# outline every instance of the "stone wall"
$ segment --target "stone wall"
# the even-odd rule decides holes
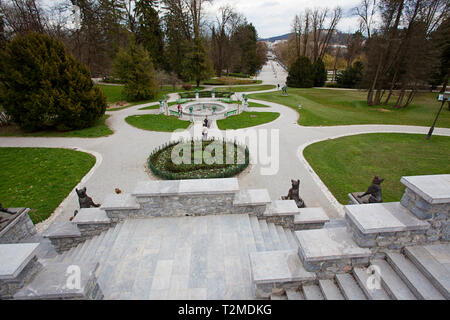
[[[137,202],[140,203],[141,207],[138,211],[137,216],[183,216],[187,215],[198,216],[213,214],[231,214],[236,213],[235,209],[233,206],[234,193],[223,193],[221,194],[210,194],[188,195],[165,195],[157,196],[137,197]]]
[[[84,241],[94,237],[106,231],[114,225],[116,224],[114,223],[101,223],[103,224],[97,223],[99,224],[78,224],[77,226],[80,231],[82,239],[84,237]]]
[[[373,248],[395,250],[399,250],[404,247],[410,245],[420,245],[431,242],[430,238],[427,236],[428,230],[417,230],[393,232],[387,232],[371,233],[363,234],[350,218],[346,214],[345,218],[347,223],[347,230],[352,234],[353,238],[358,245],[358,246],[366,248]]]
[[[407,187],[400,203],[418,218],[427,221],[431,227],[427,230],[425,234],[427,242],[439,241],[450,241],[450,203],[431,204],[424,199],[418,194]]]
[[[294,215],[263,215],[257,218],[262,219],[263,219],[267,221],[267,223],[274,223],[275,225],[279,225],[285,228],[289,229],[294,230]]]
[[[23,212],[13,221],[3,229],[0,233],[0,244],[17,243],[32,236],[36,234],[36,229],[28,214],[29,208]]]
[[[12,299],[13,295],[27,283],[29,283],[38,272],[43,268],[42,264],[38,260],[35,255],[28,263],[16,278],[8,280],[0,280],[0,299]]]
[[[81,243],[85,242],[88,239],[85,237],[78,236],[80,237],[48,237],[51,243],[55,249],[57,253],[62,253],[71,249],[71,248],[75,247]]]

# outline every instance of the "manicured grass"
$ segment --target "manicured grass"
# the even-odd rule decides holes
[[[231,87],[231,91],[236,92],[246,92],[261,91],[268,90],[276,88],[276,86],[274,85],[248,85],[246,86],[224,87],[220,87],[215,89],[217,91],[224,91],[228,92],[230,89]]]
[[[304,156],[318,175],[340,203],[348,204],[348,193],[366,191],[375,175],[385,179],[382,184],[383,202],[400,201],[405,188],[400,182],[401,176],[420,175],[445,174],[450,172],[450,137],[434,135],[428,142],[425,138],[425,134],[374,133],[351,136],[318,142],[307,147],[304,151]]]
[[[1,202],[4,207],[29,207],[31,210],[30,215],[33,222],[38,223],[48,218],[51,214],[95,164],[95,158],[89,154],[73,150],[46,148],[0,148],[0,186]]]
[[[257,108],[261,107],[267,108],[271,107],[263,104],[251,102],[250,102],[248,103],[249,107],[259,107]]]
[[[255,94],[250,95],[251,99],[270,101],[288,106],[298,111],[298,105],[301,104],[302,108],[298,122],[300,125],[309,126],[325,126],[340,125],[363,124],[386,124],[407,125],[430,126],[441,104],[437,101],[437,93],[418,93],[411,104],[407,107],[403,109],[395,109],[388,106],[375,106],[369,107],[366,102],[366,92],[362,91],[352,90],[312,89],[296,89],[288,88],[288,96],[284,97],[280,91],[267,93]],[[443,109],[436,126],[450,128],[450,111]],[[396,101],[394,97],[391,101]]]
[[[155,102],[163,98],[163,96],[169,94],[179,92],[186,92],[192,90],[185,90],[182,88],[175,88],[175,89],[171,86],[164,86],[162,88],[154,99],[144,100],[142,101],[132,102],[128,105],[123,107],[113,108],[107,109],[107,111],[116,111],[120,110],[134,106],[151,102]],[[115,103],[121,101],[127,101],[126,97],[123,93],[123,86],[102,85],[98,85],[101,89],[105,95],[108,103]],[[201,86],[199,90],[204,89]]]
[[[138,115],[130,116],[125,119],[127,123],[137,128],[152,131],[172,132],[177,129],[185,129],[189,127],[190,123],[189,121],[180,120],[175,117],[171,116],[167,116],[160,114],[148,114],[144,115]]]
[[[103,117],[98,120],[97,124],[89,128],[82,129],[62,132],[58,131],[49,131],[27,132],[22,131],[18,126],[12,125],[5,127],[0,127],[0,136],[10,136],[33,137],[68,137],[91,138],[102,137],[107,136],[113,134],[113,131],[107,126],[105,122],[109,115],[103,115]]]
[[[217,120],[217,124],[219,129],[223,130],[230,129],[237,129],[255,126],[267,123],[273,121],[278,118],[281,114],[274,112],[242,112],[241,114],[233,116],[221,120]]]

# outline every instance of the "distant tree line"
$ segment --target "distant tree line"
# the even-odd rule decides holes
[[[445,91],[448,84],[450,69],[450,2],[446,0],[362,0],[352,13],[360,19],[360,29],[353,34],[348,34],[345,41],[345,47],[332,45],[337,26],[342,15],[342,11],[339,7],[331,11],[327,9],[305,9],[303,13],[295,16],[292,27],[292,34],[288,41],[277,45],[274,50],[280,60],[290,67],[290,78],[293,85],[310,86],[312,81],[300,81],[300,75],[307,76],[305,72],[309,68],[307,64],[322,60],[328,70],[334,71],[335,86],[367,89],[367,105],[388,105],[399,108],[408,106],[419,89],[440,87],[440,91]],[[310,78],[316,77],[311,68]]]

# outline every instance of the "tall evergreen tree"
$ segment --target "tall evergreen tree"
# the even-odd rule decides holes
[[[321,58],[317,58],[319,59],[313,64],[314,82],[314,86],[317,87],[322,87],[324,86],[327,79],[327,71],[323,62]]]
[[[72,55],[67,54],[64,45],[46,35],[34,33],[16,36],[0,54],[0,100],[5,110],[22,129],[31,131],[43,129],[52,129],[65,130],[85,128],[93,125],[104,113],[106,109],[106,100],[100,89],[93,84],[90,73],[87,67],[74,59]]]
[[[287,79],[287,84],[289,87],[302,88],[311,88],[314,84],[314,76],[313,67],[309,58],[304,56],[300,56],[289,68],[289,73]]]
[[[150,99],[155,97],[158,91],[158,87],[155,78],[155,74],[151,58],[150,57],[148,51],[146,51],[142,45],[135,43],[134,39],[132,39],[127,47],[120,49],[114,62],[114,74],[124,82],[124,93],[130,101],[136,101]]]

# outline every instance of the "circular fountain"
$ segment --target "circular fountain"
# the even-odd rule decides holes
[[[221,115],[228,111],[232,108],[231,104],[229,105],[216,102],[209,102],[201,103],[195,102],[197,103],[187,104],[181,108],[183,108],[183,114],[201,117],[219,115]]]

